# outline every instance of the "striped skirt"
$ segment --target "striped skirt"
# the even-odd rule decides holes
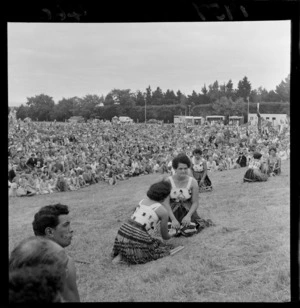
[[[151,237],[150,235],[142,225],[130,219],[121,226],[119,230],[115,239],[113,248],[112,253],[113,258],[119,254],[122,256],[122,260],[130,264],[142,264],[154,260],[161,258],[170,254],[170,250],[174,248],[174,246],[169,244],[164,243],[160,240],[156,238]]]
[[[268,177],[268,175],[264,173],[263,174],[260,170],[249,168],[246,172],[244,176],[243,182],[256,182],[267,181]]]
[[[279,165],[277,161],[276,163],[270,164],[268,167],[268,172],[267,170],[268,175],[274,174],[272,175],[277,175],[281,174],[281,168],[279,168]]]
[[[175,217],[180,224],[181,224],[182,220],[187,214],[188,213],[191,206],[192,206],[192,202],[189,200],[181,202],[175,202],[172,200],[170,200],[170,206]],[[192,214],[191,219],[191,223],[195,223],[197,232],[198,233],[205,228],[212,226],[214,226],[214,223],[209,219],[206,220],[202,218],[198,215],[197,211],[196,211]],[[171,220],[169,217],[169,222],[171,222]]]
[[[199,188],[199,192],[204,192],[213,190],[211,180],[209,178],[207,174],[206,175],[204,179],[203,185],[202,183],[200,186],[200,182],[203,177],[204,173],[204,171],[200,172],[195,172],[197,171],[192,170],[193,176],[197,181]]]

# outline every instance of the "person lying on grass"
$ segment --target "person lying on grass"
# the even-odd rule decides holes
[[[156,228],[158,223],[160,223],[160,227],[161,235],[164,240],[168,240],[172,237],[168,232],[168,222],[169,216],[165,204],[169,203],[169,197],[171,189],[171,184],[164,180],[151,185],[147,193],[147,198],[141,200],[135,211],[127,222],[123,223],[118,232],[114,242],[112,253],[113,263],[117,263],[121,261],[131,264],[142,264],[165,256],[170,255],[170,251],[174,248],[173,245],[163,242],[159,239],[151,236],[150,232]]]

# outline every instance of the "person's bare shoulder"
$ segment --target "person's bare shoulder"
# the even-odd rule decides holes
[[[69,256],[68,255],[67,275],[66,282],[64,290],[64,296],[67,301],[74,302],[79,302],[80,300],[77,286],[76,277],[76,269],[74,260]]]

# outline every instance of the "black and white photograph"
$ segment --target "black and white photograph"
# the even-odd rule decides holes
[[[185,22],[107,22],[91,23],[69,22],[7,22],[8,121],[9,303],[102,302],[289,302],[291,298],[290,218],[290,96],[291,73],[291,20]]]

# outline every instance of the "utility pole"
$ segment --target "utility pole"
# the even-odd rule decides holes
[[[247,118],[248,126],[249,124],[249,95],[247,98],[248,103],[248,107]]]
[[[145,125],[146,123],[146,98],[145,100]]]

